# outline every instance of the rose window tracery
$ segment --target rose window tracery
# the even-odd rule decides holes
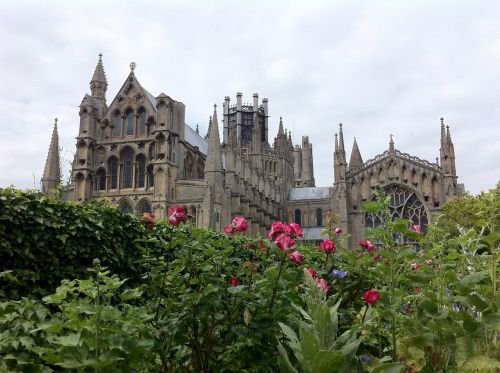
[[[429,221],[424,205],[417,196],[415,192],[408,188],[397,185],[391,185],[384,188],[384,193],[390,197],[389,208],[390,214],[392,219],[400,218],[409,219],[414,224],[419,224],[424,230]],[[365,214],[365,227],[376,227],[381,225],[382,217],[380,213],[375,214]]]

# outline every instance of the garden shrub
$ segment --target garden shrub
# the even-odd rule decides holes
[[[54,197],[48,197],[36,191],[21,191],[9,188],[0,190],[0,272],[8,271],[17,279],[17,283],[0,280],[0,298],[18,299],[23,296],[36,296],[45,295],[55,290],[63,279],[79,278],[85,274],[86,268],[91,267],[93,258],[99,258],[102,264],[121,277],[130,279],[130,283],[135,283],[139,276],[138,265],[133,262],[141,256],[134,240],[144,238],[144,229],[137,218],[131,215],[123,214],[115,207],[110,204],[100,201],[81,203],[66,202]]]

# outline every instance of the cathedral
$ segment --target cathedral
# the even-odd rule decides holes
[[[363,201],[371,200],[378,185],[391,196],[391,212],[394,217],[405,217],[425,227],[448,199],[463,193],[464,187],[457,182],[454,148],[449,128],[441,117],[439,158],[433,163],[397,150],[391,137],[388,149],[371,159],[364,162],[355,139],[348,163],[341,123],[335,136],[333,156],[333,185],[316,188],[313,165],[313,148],[307,136],[303,136],[300,144],[294,145],[289,131],[285,130],[281,117],[276,137],[270,141],[268,127],[269,110],[267,97],[259,101],[259,94],[253,94],[253,103],[243,103],[242,93],[236,93],[236,103],[226,96],[221,111],[214,105],[207,134],[203,136],[185,122],[185,105],[164,93],[154,96],[141,85],[134,72],[135,64],[131,64],[130,73],[109,105],[106,100],[107,82],[101,54],[90,83],[90,95],[86,93],[79,107],[80,120],[68,198],[77,202],[100,198],[116,204],[123,212],[141,215],[145,212],[152,212],[158,217],[165,217],[167,208],[176,204],[185,206],[195,225],[220,230],[237,215],[244,215],[249,221],[249,234],[264,236],[274,220],[295,221],[304,226],[304,240],[320,240],[328,218],[334,217],[336,223],[351,235],[351,243],[361,239],[365,227],[380,224],[379,217],[365,214],[362,208]],[[42,191],[47,193],[60,183],[57,123],[56,119],[42,181]],[[220,135],[219,116],[222,122],[222,139]]]

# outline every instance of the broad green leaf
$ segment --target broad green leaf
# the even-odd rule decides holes
[[[80,341],[80,333],[75,333],[64,336],[53,337],[52,342],[59,345],[67,347],[75,347],[79,345]]]
[[[345,359],[343,353],[339,351],[328,351],[320,350],[316,355],[314,360],[311,365],[311,372],[316,373],[322,373],[339,372],[344,364]]]
[[[318,341],[315,335],[311,332],[302,326],[300,328],[300,343],[301,349],[304,359],[305,364],[312,365],[316,357],[316,356],[320,349]]]
[[[289,359],[288,354],[283,346],[279,341],[277,346],[279,354],[279,359],[280,371],[283,372],[294,373],[298,373],[297,369],[294,368]]]
[[[400,363],[385,363],[375,367],[371,372],[372,373],[400,373],[404,367],[404,364]]]

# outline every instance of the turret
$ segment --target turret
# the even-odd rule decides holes
[[[41,181],[41,191],[45,194],[49,194],[50,190],[56,189],[60,181],[60,165],[59,146],[57,124],[57,118],[55,118],[53,130],[50,144],[47,159],[45,165],[44,172]]]
[[[455,156],[453,143],[451,137],[449,126],[447,124],[445,131],[444,118],[441,118],[441,137],[440,141],[441,145],[440,152],[440,165],[442,169],[444,174],[443,178],[445,191],[445,194],[448,198],[457,194],[457,179],[455,163]]]

